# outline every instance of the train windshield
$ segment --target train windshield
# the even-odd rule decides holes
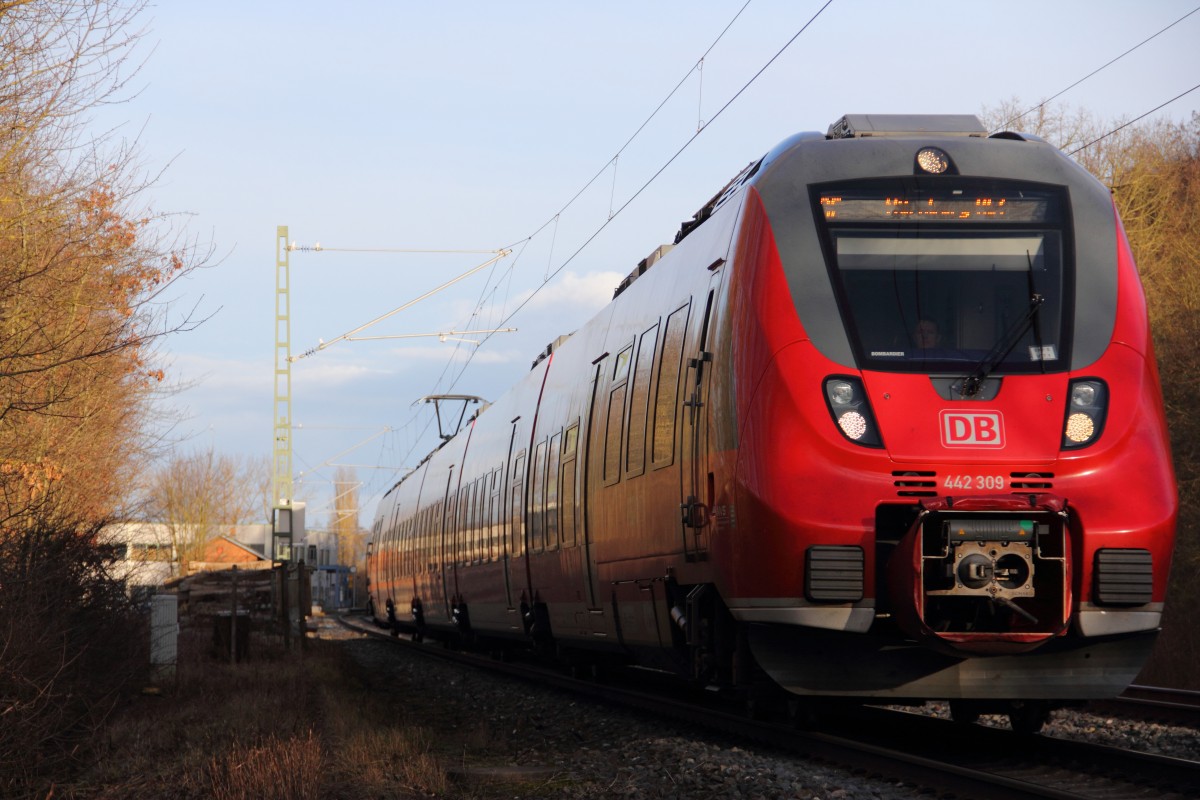
[[[1055,188],[1002,181],[942,177],[897,179],[815,187],[814,203],[823,232],[826,255],[845,321],[861,367],[875,370],[969,373],[984,363],[991,372],[1055,371],[1065,368],[1065,232],[1065,200]]]

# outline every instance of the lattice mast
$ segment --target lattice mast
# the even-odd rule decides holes
[[[293,471],[291,425],[290,288],[288,226],[277,226],[276,255],[275,338],[273,480],[273,508],[290,508],[293,500]]]

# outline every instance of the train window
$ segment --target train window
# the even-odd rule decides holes
[[[410,515],[403,523],[397,536],[392,539],[389,551],[389,563],[393,571],[390,577],[394,579],[400,576],[408,576],[412,574],[412,556],[414,544],[412,537],[414,526],[413,519]]]
[[[429,564],[431,557],[431,547],[430,543],[431,537],[429,527],[429,507],[421,510],[418,522],[418,532],[417,530],[419,560],[415,571],[419,576],[429,572]]]
[[[481,564],[487,560],[487,474],[475,481],[475,564]]]
[[[405,529],[406,543],[404,550],[404,570],[403,574],[407,576],[414,576],[417,572],[417,520],[415,514],[407,521]]]
[[[477,542],[478,518],[477,507],[478,481],[472,481],[468,488],[468,492],[464,500],[467,506],[465,517],[467,522],[463,535],[466,548],[466,562],[470,564],[479,561]]]
[[[603,481],[607,486],[620,480],[621,458],[628,384],[629,365],[632,357],[634,342],[620,351],[615,361],[613,381],[610,385],[608,411],[606,423],[603,468]]]
[[[514,460],[510,488],[510,509],[511,513],[510,536],[510,552],[514,558],[524,554],[523,508],[524,504],[523,494],[525,462],[526,458],[525,451],[521,450]]]
[[[471,562],[471,485],[467,484],[460,492],[457,503],[459,524],[457,532],[456,545],[456,561],[464,565]]]
[[[470,498],[471,488],[469,484],[459,492],[457,497],[448,498],[446,536],[452,547],[450,552],[455,558],[449,559],[461,564],[469,563],[471,559],[470,548],[471,544],[470,537],[471,520],[470,515],[471,507]]]
[[[546,545],[548,549],[556,549],[559,544],[559,521],[558,517],[559,495],[559,468],[560,462],[562,433],[557,433],[550,438],[548,457],[545,513],[546,535]]]
[[[461,563],[468,564],[473,561],[473,508],[472,495],[474,487],[473,483],[468,483],[461,492],[459,500],[459,517],[462,523],[459,532],[459,542],[458,547]]]
[[[624,415],[627,385],[623,383],[611,390],[610,394],[607,421],[604,457],[603,478],[606,485],[612,484],[618,481],[620,476],[620,454],[622,426]]]
[[[379,573],[386,578],[392,580],[396,579],[396,573],[401,563],[403,549],[400,537],[403,529],[402,523],[389,529],[377,540],[374,551],[381,564]]]
[[[664,332],[655,406],[654,425],[652,448],[652,463],[655,468],[670,465],[673,461],[675,445],[675,428],[680,370],[690,302],[673,311],[667,319]]]
[[[1068,269],[1070,241],[1065,225],[1066,197],[1054,187],[1009,181],[955,178],[916,178],[858,182],[814,188],[818,220],[823,232],[827,259],[847,329],[863,368],[894,371],[971,373],[977,365],[1009,373],[1053,371],[1065,368]]]
[[[576,523],[577,507],[576,484],[576,447],[579,425],[575,423],[564,433],[560,483],[561,535],[564,548],[576,545]]]
[[[466,530],[469,524],[467,518],[469,487],[462,487],[457,496],[451,495],[448,500],[448,511],[447,515],[448,525],[447,534],[453,563],[463,564],[469,559],[466,550]]]
[[[466,499],[469,505],[468,518],[468,525],[465,535],[468,546],[468,563],[477,563],[479,559],[478,533],[479,525],[478,505],[479,481],[471,481],[469,494]]]
[[[617,383],[626,379],[628,373],[632,352],[632,344],[619,353],[614,363],[613,384]]]
[[[409,526],[409,520],[405,519],[399,525],[392,529],[383,544],[387,551],[381,550],[380,554],[387,553],[388,576],[394,580],[398,575],[405,575],[406,557],[410,543],[406,536]]]
[[[433,562],[435,558],[435,549],[437,545],[436,533],[434,526],[436,518],[433,506],[426,508],[422,521],[422,556],[421,573],[428,574],[433,572]]]
[[[424,532],[423,517],[423,509],[414,516],[412,528],[412,547],[410,555],[410,567],[409,574],[418,575],[424,571],[423,562],[425,561],[423,536]]]
[[[433,520],[434,539],[431,563],[431,571],[435,573],[439,572],[442,566],[450,561],[450,554],[447,550],[446,531],[448,507],[444,498],[435,505]]]
[[[400,576],[409,574],[408,564],[412,543],[405,538],[406,532],[411,530],[411,516],[402,519],[399,512],[401,504],[397,496],[394,506],[394,512],[387,528],[386,540],[389,554],[385,573],[393,582]]]
[[[434,563],[438,557],[437,553],[441,546],[440,525],[438,521],[442,518],[438,504],[427,508],[424,522],[425,558],[424,571],[432,574],[435,570]]]
[[[413,573],[419,575],[424,573],[426,569],[427,557],[427,527],[426,523],[427,513],[426,509],[421,509],[418,513],[415,523],[414,540],[416,545],[414,549],[415,559]]]
[[[424,522],[424,554],[425,562],[423,566],[423,571],[428,574],[434,572],[434,562],[437,558],[437,550],[441,547],[440,527],[437,521],[441,519],[441,515],[437,513],[440,509],[436,506],[430,506],[426,511]]]
[[[641,335],[630,393],[630,409],[627,440],[627,448],[625,469],[628,476],[639,475],[645,471],[646,437],[649,391],[658,332],[658,325],[656,324]]]
[[[545,497],[546,441],[544,440],[535,447],[532,466],[532,497],[529,517],[530,525],[529,546],[533,552],[542,552],[545,547],[544,502]]]
[[[500,500],[502,469],[496,468],[490,474],[490,488],[488,492],[488,500],[486,521],[487,551],[486,560],[495,561],[500,558],[499,547],[499,538],[501,505]]]

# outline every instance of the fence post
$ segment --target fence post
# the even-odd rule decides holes
[[[230,663],[235,664],[237,660],[237,624],[238,602],[238,582],[237,565],[232,566],[231,589],[230,635]]]
[[[157,592],[151,599],[151,658],[152,674],[156,680],[174,677],[177,658],[179,624],[178,626],[177,595]]]

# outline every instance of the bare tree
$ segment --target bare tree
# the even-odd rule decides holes
[[[87,137],[88,110],[120,100],[137,65],[127,60],[141,33],[132,27],[142,4],[123,5],[115,0],[40,0],[36,2],[0,2],[0,529],[28,524],[32,516],[68,513],[75,519],[104,517],[117,507],[145,442],[147,413],[165,373],[155,365],[155,342],[166,334],[191,328],[190,315],[170,320],[169,288],[180,276],[204,263],[209,253],[173,230],[170,218],[136,204],[146,187],[131,149],[113,137]]]
[[[1173,686],[1200,688],[1192,666],[1200,656],[1200,627],[1189,612],[1200,600],[1200,544],[1194,534],[1200,529],[1200,419],[1192,412],[1200,390],[1200,353],[1195,344],[1200,338],[1200,251],[1200,114],[1194,113],[1188,122],[1178,123],[1163,119],[1131,125],[1122,120],[1099,123],[1084,112],[1040,105],[1023,115],[1020,102],[1013,100],[983,114],[992,130],[1007,128],[1032,132],[1063,148],[1111,190],[1142,279],[1160,373],[1180,495],[1180,515],[1163,636],[1147,671],[1158,680]]]
[[[335,493],[334,508],[330,528],[336,537],[337,547],[337,562],[342,565],[355,566],[365,557],[365,533],[359,525],[359,489],[361,485],[353,467],[340,466],[336,468],[334,480]]]
[[[148,452],[151,414],[165,373],[156,363],[156,346],[164,335],[192,327],[190,314],[175,314],[170,303],[174,281],[207,261],[209,253],[176,229],[172,217],[153,211],[142,198],[149,184],[131,146],[112,132],[93,133],[91,112],[129,97],[128,83],[136,74],[141,0],[0,0],[0,710],[0,795],[49,796],[62,781],[61,771],[79,763],[101,722],[131,685],[140,685],[141,615],[127,597],[122,578],[109,572],[114,553],[99,532],[120,507]]]
[[[185,569],[190,562],[201,560],[205,546],[214,539],[229,532],[234,526],[256,520],[261,500],[255,493],[262,485],[255,477],[261,470],[261,462],[246,461],[230,456],[217,454],[211,448],[173,457],[150,476],[145,513],[148,518],[166,525],[170,534],[172,549],[179,564]]]

